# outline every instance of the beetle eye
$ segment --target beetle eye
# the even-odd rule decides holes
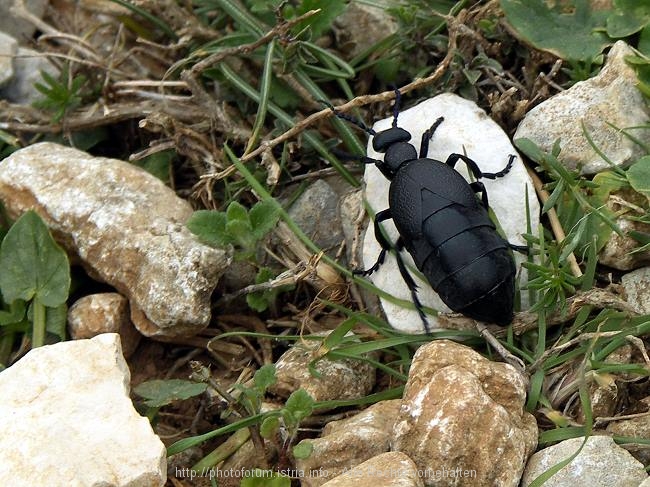
[[[380,132],[373,138],[372,144],[375,151],[383,153],[392,145],[401,142],[408,142],[411,138],[411,134],[404,129],[397,127],[393,127]]]

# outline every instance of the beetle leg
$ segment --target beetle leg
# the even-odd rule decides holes
[[[516,251],[525,255],[529,255],[530,251],[529,247],[524,245],[520,245],[514,244],[511,243],[506,241],[506,243],[512,250]]]
[[[424,132],[422,136],[421,141],[419,156],[421,158],[426,158],[428,154],[429,144],[435,132],[439,125],[443,122],[444,118],[440,116],[432,125],[431,127]]]
[[[505,167],[500,171],[496,173],[483,173],[483,178],[494,179],[499,178],[505,176],[511,169],[516,158],[516,156],[512,154],[511,154]]]
[[[374,265],[368,269],[364,270],[354,270],[352,274],[367,276],[376,271],[384,262],[387,251],[391,249],[392,247],[391,243],[385,237],[381,229],[380,222],[393,218],[389,209],[382,210],[375,215],[374,226],[375,237],[382,249]]]
[[[475,193],[481,193],[481,197],[482,203],[486,210],[489,209],[488,197],[486,189],[483,183],[479,181],[475,181],[475,182],[470,183],[470,186]]]
[[[395,255],[399,271],[409,290],[416,309],[423,323],[426,334],[430,333],[430,327],[423,309],[423,306],[420,301],[417,292],[417,285],[407,268],[399,252],[404,248],[404,242],[401,236],[399,237],[395,246],[397,251]]]
[[[510,155],[507,165],[501,171],[494,173],[483,173],[476,162],[463,154],[453,153],[447,158],[446,163],[453,168],[458,161],[461,160],[466,163],[467,166],[476,179],[480,178],[495,179],[505,176],[511,169],[516,156],[514,155]]]

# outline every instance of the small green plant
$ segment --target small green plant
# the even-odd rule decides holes
[[[225,212],[209,210],[197,210],[188,221],[187,226],[203,243],[216,247],[233,246],[235,260],[250,262],[257,266],[257,255],[260,247],[259,243],[277,223],[279,218],[278,206],[274,203],[269,201],[261,201],[257,203],[248,211],[240,203],[232,201]],[[266,290],[250,293],[246,297],[248,305],[257,312],[261,312],[267,309],[269,305],[273,303],[279,293],[292,288],[292,286],[282,286]],[[266,267],[259,267],[255,282],[259,284],[270,281],[275,275],[272,270]]]
[[[197,383],[192,381],[177,379],[171,379],[169,380],[154,380],[143,382],[133,389],[134,393],[145,399],[144,404],[148,407],[156,409],[169,404],[175,401],[184,400],[202,394],[207,388],[207,384],[203,383]]]
[[[69,263],[65,251],[57,245],[40,217],[33,211],[28,211],[13,224],[5,236],[0,247],[0,288],[4,310],[0,314],[0,324],[4,339],[13,341],[13,332],[26,330],[27,323],[32,323],[32,347],[43,346],[47,330],[61,339],[65,339],[66,305],[71,282]]]
[[[255,261],[259,241],[274,227],[278,220],[279,216],[276,205],[263,201],[256,203],[249,211],[240,203],[232,201],[225,212],[210,210],[197,210],[188,221],[187,226],[203,243],[216,247],[233,246],[235,251],[234,258],[238,260],[244,260]]]
[[[81,105],[82,100],[81,89],[87,83],[87,78],[83,75],[78,75],[70,78],[68,70],[64,69],[61,74],[60,81],[45,71],[40,71],[45,84],[36,82],[34,87],[46,97],[41,100],[37,100],[34,104],[37,108],[42,108],[53,112],[52,122],[57,123],[70,111]]]
[[[253,292],[246,295],[246,300],[249,307],[253,310],[259,312],[263,312],[276,301],[277,297],[280,293],[292,290],[296,286],[292,285],[283,285],[279,286],[275,286],[265,290]],[[261,284],[270,281],[277,276],[275,274],[269,267],[261,267],[258,272],[255,279],[255,284]]]

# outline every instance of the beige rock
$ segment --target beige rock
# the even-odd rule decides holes
[[[103,334],[92,339],[63,342],[34,349],[12,366],[0,374],[0,426],[5,433],[0,436],[0,486],[38,486],[61,487],[80,486],[147,487],[164,486],[166,478],[166,448],[153,432],[149,420],[136,412],[129,396],[130,372],[121,352],[118,334]]]
[[[534,417],[525,411],[526,384],[524,379],[511,365],[489,361],[468,347],[446,340],[437,340],[421,347],[415,354],[404,393],[402,405],[394,430],[393,450],[405,452],[422,470],[431,473],[423,478],[425,485],[447,486],[458,485],[516,487],[528,457],[536,447],[538,431]]]
[[[557,94],[529,111],[515,133],[514,139],[529,138],[546,152],[550,152],[556,140],[560,139],[561,151],[560,160],[572,169],[579,169],[584,174],[592,174],[609,168],[608,164],[596,153],[583,133],[582,122],[594,143],[615,165],[623,165],[631,162],[646,154],[643,148],[620,132],[617,128],[640,127],[647,125],[650,115],[643,96],[637,88],[638,80],[634,69],[626,63],[625,57],[635,52],[623,41],[617,41],[609,52],[605,66],[596,77],[577,83],[567,90]],[[647,127],[631,131],[631,135],[646,144],[650,142],[650,131]]]
[[[621,281],[624,288],[628,303],[632,306],[634,310],[640,314],[650,314],[650,267],[644,267],[622,275]]]
[[[415,464],[407,455],[399,452],[388,452],[376,456],[364,462],[353,469],[325,483],[322,487],[422,487],[423,483]]]
[[[103,333],[119,333],[123,352],[126,358],[130,357],[137,347],[142,335],[135,329],[129,318],[128,300],[118,293],[101,293],[82,297],[73,304],[68,311],[68,329],[73,339],[83,339],[92,338]]]
[[[356,415],[347,419],[328,423],[324,428],[320,438],[308,440],[313,446],[312,454],[307,459],[296,459],[296,468],[305,473],[305,478],[301,480],[303,487],[317,487],[346,471],[375,456],[389,451],[393,427],[400,406],[401,400],[391,400],[377,403]]]
[[[113,286],[129,299],[133,321],[140,332],[147,336],[174,336],[195,334],[209,324],[211,315],[210,308],[211,294],[221,273],[230,260],[227,252],[202,245],[183,224],[193,212],[188,202],[179,198],[159,180],[140,168],[119,160],[93,157],[81,151],[52,143],[39,143],[17,151],[0,163],[0,195],[12,219],[30,209],[35,209],[44,220],[58,241],[72,254],[78,256],[90,275]]]
[[[315,354],[320,341],[311,341],[307,342],[298,342],[283,354],[276,363],[276,373],[277,383],[270,388],[270,392],[286,398],[294,391],[301,388],[307,391],[314,400],[319,401],[360,398],[368,394],[374,385],[376,376],[374,367],[364,361],[351,359],[333,360],[326,358],[319,359],[314,365],[319,376],[313,376],[310,371],[310,363],[318,358]]]
[[[630,220],[623,218],[617,218],[616,223],[621,230],[623,235],[613,232],[598,256],[599,263],[621,270],[631,270],[646,265],[650,264],[650,252],[646,251],[642,252],[632,252],[642,245],[639,242],[627,234],[632,231],[638,231],[646,234],[650,228],[647,224]]]

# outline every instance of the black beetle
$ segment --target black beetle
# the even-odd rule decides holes
[[[417,267],[449,308],[471,318],[504,326],[513,320],[516,267],[510,249],[526,252],[527,248],[511,244],[500,236],[488,214],[488,195],[480,178],[496,179],[505,176],[511,169],[516,156],[511,155],[504,169],[495,173],[483,173],[476,162],[465,155],[452,153],[445,162],[427,158],[429,143],[444,117],[439,117],[422,136],[419,154],[409,141],[412,136],[406,129],[397,127],[400,93],[396,90],[392,127],[377,133],[360,121],[334,110],[336,115],[356,125],[373,137],[372,142],[374,150],[385,154],[383,160],[361,157],[363,163],[373,163],[391,183],[389,191],[389,208],[376,213],[374,223],[375,236],[382,249],[375,264],[370,269],[353,272],[366,276],[377,270],[384,261],[387,251],[395,248],[398,268],[411,293],[414,304],[423,321],[425,329],[429,333],[429,326],[417,295],[417,286],[398,252],[405,248],[410,253]],[[388,241],[380,229],[380,222],[393,219],[400,236],[394,244]],[[453,168],[459,160],[465,163],[475,178],[475,182],[469,183]],[[481,193],[480,201],[476,193]]]

